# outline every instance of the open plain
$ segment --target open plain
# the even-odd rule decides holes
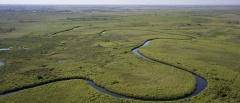
[[[81,5],[16,5],[0,5],[0,103],[13,103],[40,102],[44,103],[75,102],[101,102],[105,103],[122,102],[136,103],[140,102],[175,102],[179,103],[228,102],[235,103],[240,102],[240,11],[240,6],[145,6],[141,6]],[[137,55],[131,51],[137,48],[139,53],[149,59],[145,59]],[[194,96],[190,96],[197,90],[198,85],[205,87]],[[201,84],[196,76],[206,81],[206,84]],[[150,39],[152,41],[147,45],[141,45]]]

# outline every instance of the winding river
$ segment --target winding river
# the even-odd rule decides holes
[[[10,95],[14,93],[18,92],[32,88],[39,86],[60,81],[69,80],[77,79],[86,80],[90,86],[91,86],[97,90],[99,90],[101,92],[112,96],[118,98],[130,99],[135,100],[152,101],[158,101],[158,100],[148,100],[131,97],[128,97],[123,95],[115,94],[117,93],[110,92],[102,87],[101,87],[97,85],[92,81],[85,78],[79,77],[71,77],[69,78],[64,78],[52,80],[45,82],[43,82],[38,84],[22,87],[24,88],[19,88],[9,91],[5,92],[1,94],[0,93],[0,98],[3,97]],[[149,58],[143,55],[138,52],[138,48],[146,46],[152,41],[150,40],[145,41],[142,45],[137,47],[133,49],[132,50],[133,53],[138,56],[146,60],[153,62],[158,63],[162,65],[165,65],[173,67],[177,69],[180,69],[190,73],[194,75],[196,79],[197,83],[197,84],[196,88],[194,92],[184,97],[183,97],[176,99],[171,99],[167,101],[183,99],[192,97],[197,95],[201,92],[207,87],[207,83],[205,79],[204,79],[198,75],[190,71],[188,71],[184,69],[167,63],[161,62],[156,61]],[[1,62],[0,61],[0,66],[2,66],[5,64]]]
[[[171,99],[167,100],[167,101],[183,99],[192,97],[197,95],[201,92],[207,87],[207,83],[205,79],[194,73],[186,70],[182,68],[169,64],[156,61],[149,58],[143,55],[138,52],[138,48],[146,46],[150,44],[151,40],[148,40],[140,46],[133,49],[132,52],[136,55],[146,60],[148,60],[152,62],[158,63],[162,65],[165,65],[176,68],[176,69],[180,69],[190,73],[194,75],[197,82],[197,84],[195,90],[196,91],[194,91],[190,94],[180,98],[176,99]],[[136,100],[140,100],[147,101],[149,100],[142,99],[132,97],[128,97],[123,95],[121,95],[114,93],[110,92],[103,88],[98,86],[94,83],[91,81],[87,80],[87,81],[89,84],[90,85],[96,89],[106,94],[119,98],[131,99]],[[157,101],[159,100],[150,100],[148,101]],[[159,101],[163,101],[164,100],[160,100]]]
[[[138,52],[138,48],[146,46],[150,44],[151,40],[148,40],[140,46],[135,48],[135,49],[132,50],[133,53],[138,56],[144,59],[157,63],[172,67],[183,70],[190,73],[194,75],[197,82],[197,84],[194,92],[184,97],[178,99],[180,99],[189,98],[197,95],[204,90],[207,86],[207,81],[205,79],[198,75],[192,72],[180,67],[176,66],[173,65],[168,63],[156,61],[147,57],[143,55]]]

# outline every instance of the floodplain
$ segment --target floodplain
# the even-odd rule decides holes
[[[214,102],[228,102],[235,103],[240,102],[240,12],[240,6],[140,6],[82,5],[0,5],[0,103],[48,102],[52,103],[65,102],[100,102],[104,103],[117,102],[127,102],[131,103],[148,102],[175,102],[179,103]],[[195,74],[207,81],[207,86],[200,93],[195,96],[189,97],[196,89],[198,82],[193,74]],[[104,89],[109,92],[131,98],[131,99],[115,97],[100,91],[93,87],[87,80]],[[152,60],[150,61],[136,55],[131,51],[137,47],[140,54]],[[148,40],[152,40],[148,45],[139,47]]]

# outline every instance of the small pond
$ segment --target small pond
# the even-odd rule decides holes
[[[0,62],[0,66],[4,66],[5,64],[2,62]]]

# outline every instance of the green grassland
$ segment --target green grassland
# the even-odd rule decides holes
[[[112,92],[132,97],[146,99],[173,99],[182,97],[189,94],[194,91],[196,85],[196,81],[193,75],[185,71],[148,61],[134,55],[130,50],[140,45],[148,39],[159,38],[152,41],[150,45],[139,49],[140,53],[155,60],[167,63],[184,68],[201,76],[206,79],[208,83],[208,87],[197,96],[190,98],[173,101],[161,101],[164,102],[240,102],[240,58],[240,40],[239,7],[208,7],[207,9],[199,7],[191,8],[178,7],[174,8],[170,7],[145,7],[147,8],[122,6],[118,7],[104,6],[43,6],[31,6],[27,9],[23,7],[14,11],[7,11],[10,9],[2,6],[0,10],[1,14],[0,19],[0,48],[12,47],[10,51],[0,51],[0,61],[6,64],[0,67],[0,93],[6,92],[14,89],[21,88],[31,85],[36,85],[46,82],[66,78],[82,78],[91,80],[98,85]],[[116,98],[96,90],[89,85],[82,79],[67,80],[55,82],[22,91],[0,98],[0,102],[6,103],[40,102],[149,102],[136,100]],[[106,32],[101,34],[102,30]]]

